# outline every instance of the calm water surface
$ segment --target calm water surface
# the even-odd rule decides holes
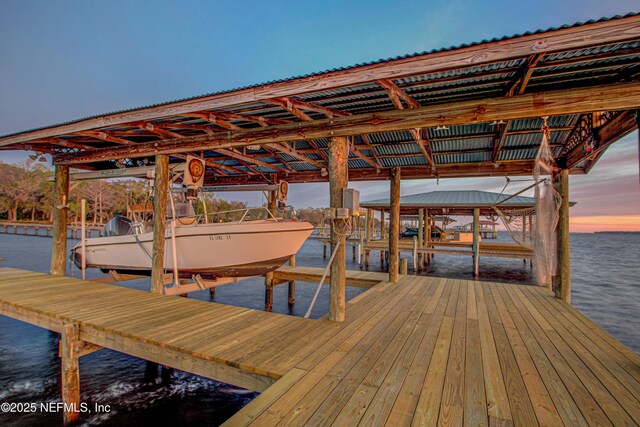
[[[111,405],[111,412],[83,417],[84,425],[117,425],[178,424],[186,426],[219,425],[257,395],[221,383],[180,372],[149,371],[145,361],[108,350],[102,350],[81,358],[81,401]],[[627,346],[640,354],[640,234],[571,234],[573,305]],[[0,402],[60,402],[60,363],[57,355],[59,335],[0,315]],[[51,240],[47,238],[0,234],[0,266],[48,272]],[[534,283],[534,277],[530,267],[519,259],[482,258],[481,263],[482,280],[525,283]],[[262,309],[264,302],[264,288],[262,279],[252,279],[236,285],[223,286],[216,291],[215,302]],[[315,285],[298,282],[295,307],[290,309],[287,304],[287,286],[276,287],[274,293],[274,312],[303,316],[315,291]],[[431,265],[429,275],[470,279],[472,272],[471,257],[437,255]],[[7,414],[0,413],[0,425],[26,425],[47,426],[61,424],[61,413]],[[297,265],[324,266],[321,242],[308,240],[297,256]],[[320,317],[328,311],[328,287],[324,287],[311,317]],[[147,290],[149,286],[149,279],[124,282],[125,287]],[[190,298],[211,301],[208,291],[189,294]],[[380,270],[378,253],[372,253],[370,270]],[[356,296],[363,289],[347,288],[347,299]],[[357,265],[351,261],[351,247],[347,252],[348,269],[358,269]],[[89,271],[89,279],[102,274]],[[501,233],[500,240],[509,238]]]

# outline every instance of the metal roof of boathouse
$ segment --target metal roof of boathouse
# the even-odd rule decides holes
[[[475,207],[492,207],[509,198],[506,202],[500,204],[500,206],[507,207],[518,207],[523,208],[535,206],[536,200],[535,198],[523,196],[512,196],[508,194],[474,190],[463,190],[459,191],[438,191],[402,196],[400,198],[400,207],[422,208]],[[391,201],[388,198],[361,202],[360,206],[372,208],[389,207]]]
[[[542,110],[532,111],[545,103],[547,94],[584,90],[580,110],[554,110],[548,121],[552,153],[556,159],[569,158],[568,166],[572,173],[587,173],[610,144],[636,128],[633,112],[640,104],[634,93],[640,89],[640,14],[629,14],[489,40],[365,63],[224,91],[80,119],[0,137],[0,149],[18,149],[51,153],[55,163],[100,170],[134,166],[151,161],[156,153],[170,154],[172,162],[182,162],[186,153],[195,152],[207,158],[207,185],[287,180],[292,183],[327,181],[328,139],[333,134],[350,136],[349,171],[351,181],[388,179],[390,167],[403,167],[403,178],[529,175],[542,138]],[[625,108],[598,108],[588,105],[594,99],[600,100],[599,105],[610,105],[608,89],[617,90]],[[585,136],[595,135],[598,142],[592,156],[584,156]],[[507,112],[519,107],[518,117],[503,120],[496,110]],[[397,119],[413,113],[415,118],[409,123]]]

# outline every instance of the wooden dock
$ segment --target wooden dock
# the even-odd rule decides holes
[[[274,285],[291,281],[298,281],[319,283],[324,273],[324,268],[307,267],[297,266],[298,267],[282,266],[273,272]],[[370,288],[380,283],[388,280],[388,273],[351,270],[347,270],[345,276],[345,282],[347,286]],[[329,275],[324,283],[328,283]]]
[[[433,425],[438,424],[463,425],[637,425],[640,421],[640,356],[629,350],[568,304],[537,287],[417,276],[401,276],[398,285],[383,281],[347,303],[346,322],[336,323],[323,319],[311,320],[176,297],[163,296],[114,286],[12,269],[0,269],[0,313],[59,332],[73,324],[89,350],[99,345],[200,375],[263,392],[228,421],[226,425]]]

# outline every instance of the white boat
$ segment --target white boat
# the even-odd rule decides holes
[[[216,213],[216,218],[233,216],[241,219],[229,222],[215,222],[206,216],[196,216],[178,217],[175,221],[175,255],[180,278],[190,278],[198,273],[203,279],[214,279],[220,277],[237,277],[261,275],[278,268],[297,252],[314,229],[310,223],[274,217],[265,207],[244,210]],[[105,272],[112,270],[122,273],[151,275],[151,258],[153,242],[153,231],[144,230],[147,224],[133,221],[124,217],[116,217],[105,226],[104,236],[86,239],[86,268],[99,268]],[[164,265],[167,273],[174,271],[174,255],[171,233],[172,226],[169,218],[166,233]],[[72,256],[76,265],[81,266],[81,243],[72,248]]]

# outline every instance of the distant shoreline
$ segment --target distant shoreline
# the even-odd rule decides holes
[[[596,231],[593,233],[598,234],[640,234],[640,231]]]

